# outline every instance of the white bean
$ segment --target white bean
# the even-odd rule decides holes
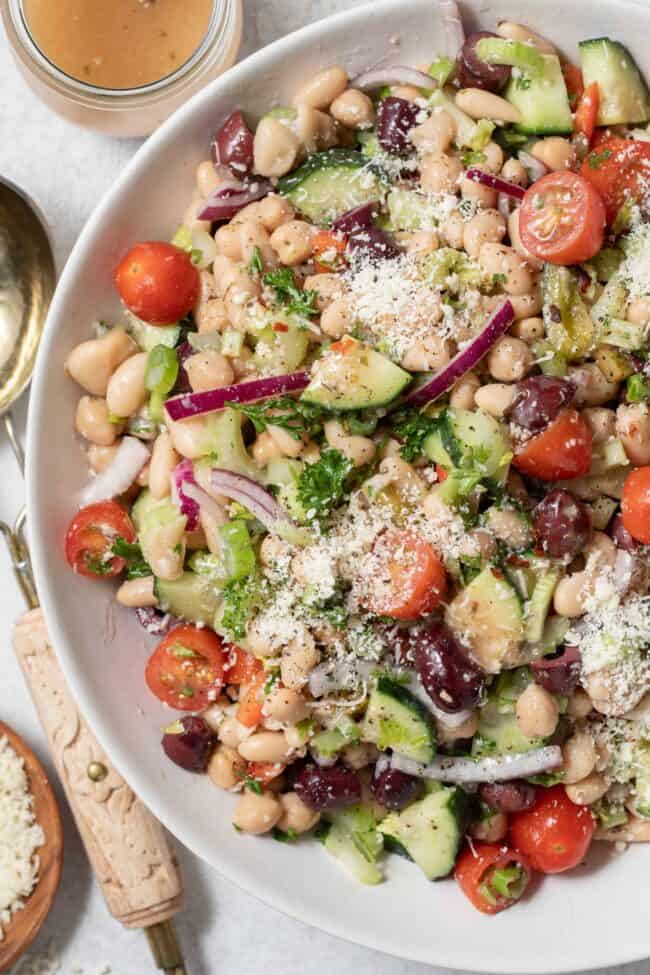
[[[452,116],[443,109],[436,112],[423,123],[413,128],[409,134],[409,139],[420,153],[433,153],[437,154],[446,153],[456,136],[456,123]]]
[[[102,446],[111,446],[122,432],[125,425],[121,422],[113,422],[105,399],[83,396],[78,403],[75,416],[75,428],[80,434],[92,443]]]
[[[597,759],[596,748],[592,737],[587,731],[579,730],[574,733],[565,743],[562,749],[563,757],[564,784],[575,784],[586,778],[594,770]]]
[[[506,39],[521,41],[526,44],[530,44],[544,54],[557,54],[556,48],[545,38],[524,25],[504,20],[499,22],[497,29],[498,35]]]
[[[551,136],[536,142],[530,150],[530,154],[541,162],[549,169],[553,171],[562,171],[571,169],[576,162],[576,152],[574,147],[568,139],[560,137]]]
[[[71,377],[90,394],[96,396],[105,396],[110,378],[115,369],[130,356],[134,355],[138,350],[136,343],[128,336],[124,329],[117,327],[110,330],[100,338],[82,342],[73,349],[65,363],[65,369]]]
[[[420,169],[420,177],[423,188],[432,193],[455,193],[458,188],[458,183],[463,171],[462,162],[456,157],[437,152],[433,152],[423,157]]]
[[[328,420],[324,425],[325,434],[328,444],[338,450],[357,467],[368,463],[374,458],[376,450],[374,442],[369,438],[363,436],[346,434],[341,423],[336,420]]]
[[[222,744],[217,746],[209,761],[207,768],[207,774],[212,783],[222,789],[229,790],[234,788],[242,783],[246,774],[246,762],[232,749]]]
[[[556,728],[559,717],[559,710],[557,702],[551,694],[539,685],[531,682],[518,699],[516,705],[517,720],[522,733],[529,738],[543,738],[551,736]]]
[[[248,761],[254,762],[277,763],[285,761],[291,752],[283,732],[267,731],[258,731],[243,741],[238,748],[239,754]]]
[[[124,581],[116,593],[116,600],[121,604],[125,606],[134,608],[145,607],[154,607],[158,605],[158,600],[154,593],[154,580],[153,575]]]
[[[283,810],[282,816],[278,823],[278,828],[286,832],[290,830],[299,835],[308,831],[314,827],[320,819],[320,813],[307,806],[294,791],[284,794],[279,797]]]
[[[351,87],[335,98],[330,107],[331,115],[344,126],[353,129],[363,129],[371,127],[375,118],[375,111],[371,99],[364,93]]]
[[[487,358],[488,368],[492,377],[501,382],[509,383],[519,381],[525,377],[534,364],[534,357],[528,345],[523,340],[507,335],[500,338],[491,349]]]
[[[296,135],[278,120],[267,115],[258,124],[254,139],[254,163],[256,172],[265,177],[281,177],[290,171],[297,159],[300,143]]]
[[[294,105],[305,104],[317,109],[327,109],[335,99],[342,95],[348,85],[348,74],[341,66],[332,66],[316,74],[303,85],[296,93],[293,100]]]
[[[236,807],[232,823],[243,832],[255,835],[260,835],[268,832],[276,826],[283,813],[283,808],[279,800],[274,796],[268,793],[260,795],[247,790],[242,795]]]
[[[264,707],[264,714],[275,720],[286,723],[294,724],[306,718],[310,713],[305,699],[301,693],[294,689],[280,686],[273,689],[267,698]]]
[[[459,90],[455,97],[456,104],[460,110],[477,120],[485,118],[500,122],[511,122],[516,124],[521,122],[521,114],[518,109],[501,97],[490,92],[475,88],[467,88]]]
[[[627,456],[634,465],[641,466],[650,464],[650,412],[646,403],[621,405],[617,408],[615,425],[617,434],[623,444]]]
[[[128,357],[117,369],[110,378],[106,393],[106,401],[110,414],[121,417],[130,417],[139,411],[146,401],[147,393],[145,386],[145,374],[148,356],[144,351]]]
[[[591,774],[578,783],[566,785],[565,791],[569,799],[574,803],[580,805],[590,805],[600,799],[608,791],[608,783],[604,776],[597,772],[592,772]]]

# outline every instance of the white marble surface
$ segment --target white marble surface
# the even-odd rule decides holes
[[[256,975],[272,971],[288,975],[324,975],[333,971],[361,975],[417,975],[440,971],[398,960],[342,942],[278,914],[221,878],[187,851],[179,849],[189,898],[186,912],[177,923],[191,975]],[[60,268],[92,208],[138,146],[137,140],[117,141],[72,127],[44,109],[20,80],[11,62],[5,38],[0,39],[0,173],[20,183],[40,203],[50,222]],[[63,975],[141,975],[154,970],[143,935],[123,929],[110,919],[87,864],[74,827],[62,799],[66,832],[65,866],[56,904],[30,955],[43,956],[50,949],[59,960]],[[24,736],[48,764],[44,740],[9,645],[10,624],[24,609],[4,551],[0,549],[0,716]],[[244,0],[246,22],[243,55],[320,16],[356,5],[357,0]],[[24,491],[8,445],[0,438],[0,518],[10,520],[18,510]],[[646,975],[648,963],[607,970],[607,975]],[[19,428],[24,429],[25,397],[16,411]]]

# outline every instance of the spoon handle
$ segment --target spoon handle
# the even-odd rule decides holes
[[[41,609],[35,609],[24,615],[14,626],[13,645],[50,746],[54,762],[87,852],[111,913],[128,928],[143,928],[159,924],[177,913],[182,906],[183,890],[178,865],[163,828],[131,790],[112,765],[79,713],[52,649]]]

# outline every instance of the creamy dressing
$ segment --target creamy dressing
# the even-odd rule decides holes
[[[23,0],[23,11],[31,35],[43,54],[65,73],[78,80],[106,89],[129,89],[151,84],[175,72],[193,55],[206,35],[214,5],[213,0],[86,0]]]

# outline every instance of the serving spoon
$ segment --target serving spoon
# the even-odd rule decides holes
[[[112,914],[126,926],[145,930],[156,964],[169,975],[186,975],[183,959],[170,919],[182,908],[183,891],[178,866],[164,830],[113,767],[79,713],[51,647],[35,587],[25,535],[25,511],[24,507],[12,527],[0,520],[0,531],[7,543],[16,578],[30,611],[14,625],[13,644],[50,746],[54,761],[89,859]],[[29,384],[56,279],[55,262],[44,222],[27,196],[10,182],[0,178],[0,414],[18,464],[24,472],[24,456],[9,409]],[[44,921],[57,888],[54,882],[49,900],[40,880],[22,910],[16,913],[7,928],[7,939],[14,942],[12,961],[29,945]],[[19,739],[14,739],[27,761],[28,754]],[[49,822],[41,821],[48,843]],[[0,973],[7,967],[0,949]],[[56,827],[51,842],[56,843]]]

